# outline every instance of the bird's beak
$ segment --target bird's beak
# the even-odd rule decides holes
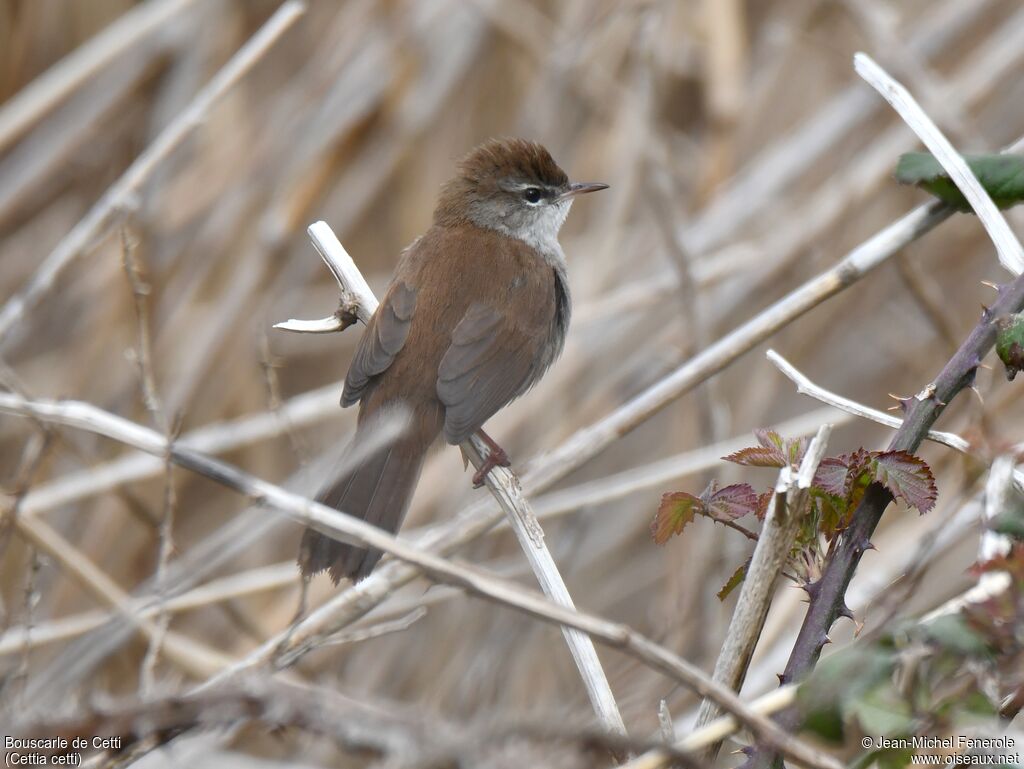
[[[571,199],[579,195],[606,189],[610,186],[604,183],[594,182],[588,182],[586,183],[572,183],[568,190],[558,196],[557,200],[559,201]]]

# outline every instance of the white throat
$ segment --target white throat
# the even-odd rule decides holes
[[[520,240],[538,251],[546,261],[554,267],[564,270],[566,263],[565,255],[558,240],[558,234],[568,215],[573,200],[565,200],[556,203],[552,203],[539,208],[532,220],[519,226],[510,226],[505,222],[499,223],[496,228],[503,233]]]

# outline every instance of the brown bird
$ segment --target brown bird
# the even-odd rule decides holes
[[[497,139],[475,148],[459,164],[457,174],[443,186],[430,229],[403,252],[389,287],[361,339],[344,383],[341,406],[360,405],[354,445],[365,439],[379,418],[404,407],[412,421],[401,437],[362,460],[320,491],[317,500],[394,533],[402,522],[429,447],[441,433],[449,444],[459,445],[478,430],[491,451],[473,481],[478,487],[493,466],[509,464],[506,454],[480,428],[497,411],[532,387],[561,353],[571,315],[565,256],[556,238],[576,195],[607,188],[603,183],[572,183],[542,145],[521,139]],[[357,582],[370,574],[383,552],[339,542],[311,528],[304,533],[298,560],[304,577],[327,569],[336,584],[343,576]]]

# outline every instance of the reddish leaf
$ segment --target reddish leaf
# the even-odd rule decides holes
[[[705,515],[717,520],[735,520],[748,514],[756,512],[758,500],[757,494],[750,485],[743,483],[726,486],[719,490],[713,491],[709,498],[704,499],[705,505]]]
[[[812,485],[833,496],[845,497],[847,490],[848,465],[844,457],[826,457],[821,462],[815,474]]]
[[[724,457],[723,460],[746,466],[767,467],[780,468],[787,464],[780,450],[761,447],[747,447]]]
[[[761,446],[768,448],[774,448],[784,453],[786,443],[782,436],[777,432],[768,428],[758,428],[754,430],[754,434]]]
[[[974,564],[969,571],[976,576],[993,572],[1007,572],[1016,577],[1018,581],[1024,583],[1024,543],[1018,542],[1013,544],[1009,552],[998,555],[989,560]]]
[[[769,505],[774,493],[773,491],[769,490],[758,495],[755,513],[757,520],[764,521],[768,510]]]
[[[718,592],[717,596],[720,601],[724,601],[739,584],[744,580],[747,567],[747,563],[739,566],[728,580]]]
[[[874,480],[885,486],[895,497],[903,499],[908,505],[917,509],[923,514],[932,508],[937,498],[937,489],[932,472],[925,461],[905,451],[886,451],[884,452],[872,452]]]
[[[685,492],[674,492],[663,495],[657,513],[651,526],[651,530],[655,543],[660,545],[665,544],[673,534],[680,534],[687,524],[691,522],[696,514],[703,514],[705,509],[703,500]]]
[[[790,464],[799,464],[810,440],[806,438],[794,440],[785,439],[776,431],[764,428],[754,430],[754,434],[761,446],[746,448],[724,457],[724,459],[742,465],[780,468]]]

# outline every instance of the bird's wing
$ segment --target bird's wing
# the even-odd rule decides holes
[[[378,376],[390,366],[407,339],[416,305],[417,295],[416,290],[403,281],[396,281],[391,286],[370,321],[360,341],[346,378],[340,405],[347,407],[359,401],[365,394],[374,377]]]
[[[444,434],[448,444],[458,444],[465,440],[499,409],[526,390],[534,380],[539,352],[544,340],[537,330],[518,326],[497,310],[485,303],[473,302],[455,328],[450,345],[440,363],[437,381],[437,395],[446,408]]]

